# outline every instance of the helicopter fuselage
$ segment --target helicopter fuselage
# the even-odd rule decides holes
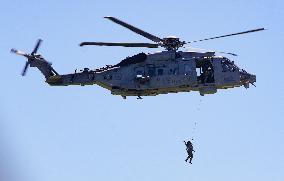
[[[112,95],[120,95],[124,97],[129,96],[154,96],[160,94],[174,93],[181,92],[199,91],[202,96],[206,94],[213,94],[217,92],[217,89],[224,89],[243,86],[243,85],[248,89],[249,83],[253,84],[256,80],[256,76],[248,73],[244,70],[239,68],[231,61],[227,57],[215,56],[215,52],[207,52],[201,53],[199,52],[166,51],[146,55],[143,53],[138,54],[121,61],[119,64],[94,70],[86,68],[82,71],[71,74],[63,75],[55,75],[47,78],[46,82],[53,86],[83,85],[90,85],[97,84],[111,91]]]

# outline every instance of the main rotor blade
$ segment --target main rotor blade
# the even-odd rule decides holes
[[[113,17],[108,16],[103,18],[106,18],[124,27],[129,29],[130,30],[147,38],[155,42],[157,42],[157,43],[162,41],[162,39],[149,33],[142,30],[133,26],[118,19],[114,17]]]
[[[187,47],[189,48],[186,47],[187,50],[190,50],[196,52],[214,52],[218,53],[231,55],[234,56],[239,56],[237,54],[228,52],[218,51],[212,50],[208,50],[199,48]]]
[[[41,39],[38,39],[37,43],[32,53],[30,54],[32,55],[36,54],[40,45],[42,41]]]
[[[230,34],[226,35],[218,36],[210,38],[203,39],[194,41],[188,42],[189,43],[199,42],[209,40],[221,38],[232,36],[244,34],[249,33],[260,31],[266,30],[263,28],[258,28],[260,29],[255,29],[241,32],[237,33]]]
[[[25,75],[27,71],[28,65],[29,67],[29,62],[27,61],[25,65],[21,75],[24,76],[25,76]]]
[[[158,44],[144,43],[116,43],[100,42],[83,42],[79,45],[81,46],[90,45],[107,46],[115,46],[130,47],[141,47],[154,48],[158,48],[159,46]]]
[[[220,52],[216,51],[217,53],[226,54],[234,56],[239,56],[237,54],[228,52],[221,52],[223,51]]]

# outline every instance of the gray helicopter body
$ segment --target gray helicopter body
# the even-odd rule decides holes
[[[247,89],[251,83],[253,86],[256,81],[256,76],[248,73],[244,70],[236,66],[234,62],[223,56],[216,56],[215,52],[209,51],[202,52],[188,51],[179,51],[177,50],[185,44],[193,43],[198,41],[187,42],[181,41],[177,38],[172,36],[162,39],[137,28],[113,17],[105,17],[112,21],[133,31],[157,43],[117,43],[95,42],[82,42],[80,46],[90,45],[109,46],[138,47],[156,48],[163,47],[167,50],[150,54],[140,53],[131,57],[128,57],[115,65],[108,65],[105,67],[93,70],[86,68],[80,71],[65,75],[61,75],[56,72],[48,61],[36,53],[42,40],[39,40],[31,54],[27,54],[14,49],[10,50],[14,53],[24,56],[28,59],[21,75],[25,75],[26,71],[28,67],[37,67],[45,77],[48,84],[52,86],[87,85],[91,85],[96,84],[111,91],[115,95],[121,95],[124,99],[128,96],[151,96],[162,94],[182,92],[199,91],[202,96],[206,94],[213,94],[217,92],[217,89],[225,89],[243,86]],[[242,32],[199,40],[203,41],[231,36],[265,30],[261,28]],[[236,55],[231,53],[226,53],[232,55]]]
[[[253,83],[257,80],[255,76],[247,73],[242,69],[240,69],[231,61],[225,57],[215,56],[215,52],[206,52],[202,53],[198,52],[185,52],[166,51],[147,55],[143,53],[127,58],[116,65],[94,70],[90,70],[87,68],[78,73],[63,75],[57,75],[51,76],[47,79],[47,83],[54,86],[81,85],[90,85],[97,84],[111,91],[112,94],[116,95],[120,95],[124,97],[129,96],[154,96],[160,94],[195,91],[199,91],[201,95],[217,93],[217,89],[223,89],[243,86],[248,86],[248,83]]]

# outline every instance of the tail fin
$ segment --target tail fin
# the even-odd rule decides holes
[[[11,49],[11,53],[15,53],[15,54],[23,56],[27,58],[27,61],[24,68],[22,72],[22,76],[25,76],[28,67],[37,67],[45,77],[45,78],[49,78],[50,76],[59,75],[53,68],[51,65],[51,63],[45,60],[41,55],[37,54],[36,54],[40,45],[42,41],[40,38],[37,42],[35,47],[31,54],[24,53],[24,52],[13,49]]]

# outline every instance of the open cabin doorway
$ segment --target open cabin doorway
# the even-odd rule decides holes
[[[196,60],[196,64],[197,80],[199,84],[208,84],[213,83],[215,82],[214,75],[214,68],[210,58],[202,58],[204,59],[200,59]]]

